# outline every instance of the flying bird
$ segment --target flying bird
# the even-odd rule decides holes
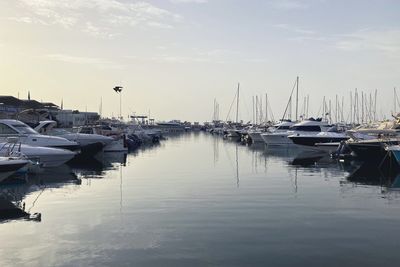
[[[116,92],[119,93],[121,92],[123,87],[121,86],[116,86],[112,89]]]

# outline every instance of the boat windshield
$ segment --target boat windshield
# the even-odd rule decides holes
[[[320,126],[315,126],[311,125],[305,126],[307,125],[299,125],[297,126],[293,126],[292,125],[291,130],[296,131],[304,131],[321,132],[321,130]]]
[[[23,124],[14,124],[16,125],[11,125],[15,128],[21,133],[24,134],[40,134],[34,130],[27,125]]]

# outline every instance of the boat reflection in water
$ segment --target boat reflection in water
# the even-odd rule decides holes
[[[345,183],[343,184],[350,183],[353,185],[378,186],[383,194],[394,192],[400,192],[400,172],[396,169],[383,169],[375,166],[371,166],[371,164],[364,163],[360,163],[357,167],[346,179]]]
[[[51,168],[43,169],[40,173],[29,175],[24,182],[22,179],[12,179],[13,183],[4,184],[0,184],[0,222],[6,222],[18,219],[41,221],[41,213],[35,212],[35,204],[38,203],[46,191],[54,191],[54,189],[61,189],[69,191],[71,190],[76,191],[81,185],[81,178],[95,177],[102,178],[106,170],[114,170],[126,163],[126,153],[106,153],[101,157],[87,161],[73,162],[67,165],[65,164],[55,168]]]
[[[72,161],[68,163],[72,171],[80,178],[103,178],[106,171],[110,171],[118,169],[118,165],[125,165],[127,158],[127,152],[108,152],[106,153],[100,153],[94,157],[91,158],[81,159],[78,161]]]
[[[29,217],[29,214],[23,210],[24,209],[20,207],[15,204],[11,201],[7,199],[6,195],[4,195],[0,194],[0,223],[10,220],[22,219],[23,218]]]
[[[1,184],[0,187],[0,220],[6,222],[10,220],[21,219],[41,221],[41,213],[35,211],[35,205],[46,191],[51,191],[69,186],[71,189],[75,190],[80,186],[81,181],[68,165],[62,165],[56,168],[47,168],[40,172],[34,175],[29,175],[22,184],[21,180],[14,179],[15,183]]]

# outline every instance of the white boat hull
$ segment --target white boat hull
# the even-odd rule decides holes
[[[288,134],[284,133],[271,133],[269,134],[262,134],[261,136],[264,142],[269,146],[290,145],[294,145],[292,141],[288,138]]]
[[[54,148],[46,147],[38,147],[26,145],[22,144],[20,148],[20,153],[25,156],[29,159],[35,162],[39,162],[41,167],[46,168],[57,167],[67,162],[75,157],[76,153],[69,150],[63,149]],[[3,156],[7,155],[8,152],[5,146],[0,152],[1,155]],[[0,144],[0,148],[4,146],[4,144]]]

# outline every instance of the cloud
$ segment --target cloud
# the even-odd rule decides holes
[[[66,55],[68,54],[49,54],[44,56],[46,57],[44,58],[50,59],[49,60],[62,62],[67,63],[76,64],[93,65],[101,69],[121,69],[124,67],[120,65],[110,61],[100,58],[85,57]]]
[[[391,57],[400,57],[400,30],[380,30],[365,29],[352,33],[348,34],[338,35],[338,39],[334,45],[337,49],[345,51],[377,51]]]
[[[207,0],[170,0],[170,2],[178,4],[183,3],[192,3],[201,4],[206,3],[209,1]]]
[[[84,0],[80,1],[76,0],[18,0],[18,8],[24,16],[18,16],[9,19],[19,22],[24,23],[48,25],[57,25],[67,29],[79,29],[93,36],[110,38],[118,34],[126,28],[139,26],[163,29],[169,29],[173,28],[173,24],[179,23],[183,20],[182,16],[143,1],[134,2],[115,0]]]
[[[162,23],[151,21],[152,22],[148,22],[147,25],[151,27],[163,29],[170,29],[175,28],[172,25],[168,24]]]
[[[179,64],[190,63],[203,63],[224,64],[228,62],[247,61],[247,59],[243,59],[240,52],[227,49],[215,49],[205,50],[197,48],[193,48],[186,50],[183,48],[178,48],[171,45],[175,48],[170,49],[170,47],[164,46],[160,46],[156,47],[157,52],[148,57],[140,55],[132,56],[127,56],[126,58],[138,60],[149,61],[153,61],[163,63],[175,63]]]
[[[312,35],[316,33],[315,31],[304,29],[294,26],[287,24],[274,24],[273,27],[286,30],[286,31],[290,31],[295,33],[308,35]]]

